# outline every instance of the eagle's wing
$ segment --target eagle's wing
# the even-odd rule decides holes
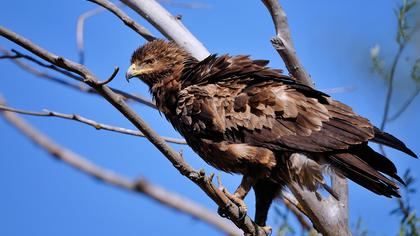
[[[309,97],[292,86],[275,81],[264,81],[250,86],[246,83],[230,81],[230,83],[219,84],[196,85],[190,86],[182,90],[177,111],[179,117],[183,124],[191,128],[195,135],[218,136],[233,143],[246,143],[278,150],[285,150],[305,152],[328,152],[346,150],[351,146],[363,143],[374,137],[374,130],[369,121],[355,114],[350,107],[325,97],[320,98],[323,102],[314,97]]]
[[[217,140],[222,140],[234,143],[244,143],[254,146],[263,147],[273,150],[282,150],[307,153],[320,153],[327,154],[328,162],[342,171],[342,173],[356,182],[373,191],[387,196],[398,195],[396,184],[378,172],[384,173],[399,180],[394,164],[386,158],[375,152],[367,146],[367,141],[375,141],[403,151],[411,155],[416,156],[403,143],[394,137],[378,130],[366,119],[354,113],[351,108],[339,102],[330,99],[327,95],[303,85],[298,84],[277,71],[268,69],[265,62],[251,60],[246,57],[230,57],[224,56],[221,58],[211,57],[195,71],[191,69],[184,82],[184,87],[180,94],[177,110],[181,127],[188,128],[191,135]]]

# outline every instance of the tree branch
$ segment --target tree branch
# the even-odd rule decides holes
[[[84,48],[84,27],[86,19],[87,19],[101,12],[105,12],[105,9],[99,7],[85,12],[78,17],[76,27],[76,41],[79,57],[79,62],[80,64],[84,64],[85,59]]]
[[[339,177],[333,172],[331,176],[333,191],[339,196],[339,200],[334,199],[331,195],[328,199],[323,199],[319,197],[314,193],[303,188],[296,183],[291,182],[288,186],[299,201],[305,214],[310,218],[316,229],[324,235],[341,235],[346,236],[351,234],[348,224],[348,193],[347,180]],[[272,17],[277,35],[271,41],[274,47],[278,52],[282,58],[290,74],[299,82],[312,87],[314,86],[313,81],[307,73],[297,57],[296,52],[293,46],[286,15],[281,6],[278,0],[262,0]]]
[[[411,104],[415,99],[420,92],[420,87],[418,87],[404,103],[395,114],[387,119],[387,122],[391,122],[397,119]]]
[[[153,184],[143,178],[133,181],[127,179],[108,170],[100,168],[79,155],[55,143],[49,138],[33,127],[25,121],[9,111],[0,112],[7,121],[36,144],[47,151],[54,157],[60,160],[78,170],[104,183],[112,185],[121,189],[140,193],[166,206],[196,218],[209,224],[219,230],[229,235],[238,235],[239,233],[231,224],[227,224],[223,219],[209,211],[205,208],[193,202],[178,195]],[[0,100],[0,105],[4,108],[4,103]]]
[[[89,1],[97,4],[108,10],[122,20],[124,24],[130,28],[144,38],[149,41],[156,39],[157,38],[151,34],[147,29],[136,22],[127,15],[120,9],[114,4],[106,0],[87,0]]]
[[[55,55],[42,48],[19,35],[3,27],[0,27],[0,35],[17,44],[43,59],[61,68],[77,74],[83,78],[85,83],[95,89],[99,93],[131,122],[135,127],[139,129],[160,152],[177,168],[180,173],[188,178],[201,188],[218,206],[224,208],[226,213],[230,220],[247,234],[254,235],[265,235],[264,230],[253,222],[249,216],[242,217],[239,207],[232,203],[225,194],[212,183],[212,178],[205,175],[204,171],[197,171],[184,161],[181,155],[170,147],[166,143],[155,131],[151,129],[143,119],[126,104],[122,98],[105,85],[98,85],[98,78],[84,66],[60,56]]]
[[[45,110],[42,112],[27,111],[6,106],[0,104],[0,110],[12,112],[22,114],[34,116],[49,117],[54,117],[72,120],[82,123],[86,124],[98,130],[105,130],[135,136],[142,137],[146,137],[141,132],[120,127],[117,127],[101,123],[95,121],[76,114],[66,114],[53,111]],[[186,144],[186,141],[184,139],[180,139],[162,136],[161,138],[167,142],[178,144]]]
[[[167,38],[176,42],[177,44],[185,49],[195,57],[199,60],[206,58],[210,54],[207,49],[203,46],[201,42],[196,39],[187,29],[181,22],[180,20],[173,16],[160,5],[160,4],[153,0],[120,0],[125,4],[138,13],[145,19],[148,21],[157,29]]]
[[[8,51],[0,47],[0,52],[4,53],[9,58],[13,58],[13,62],[17,65],[24,70],[37,76],[37,77],[44,78],[77,90],[88,93],[93,94],[98,94],[98,92],[92,88],[74,84],[45,72],[43,72],[33,67],[26,63],[22,62],[19,58],[23,58],[31,61],[43,67],[50,69],[52,69],[50,65],[43,63],[35,58],[23,54],[14,50],[16,55],[14,56]],[[152,108],[156,109],[155,104],[151,101],[141,96],[137,95],[130,94],[121,90],[115,88],[111,88],[114,92],[122,96],[127,101],[131,100],[142,104]],[[83,78],[75,75],[66,73],[65,75],[79,82],[83,82]]]
[[[276,36],[270,40],[272,44],[283,60],[289,73],[300,83],[305,84],[309,86],[313,86],[313,82],[309,75],[306,72],[303,66],[300,62],[297,56],[293,45],[289,28],[286,14],[277,0],[262,0],[268,10],[269,11],[275,26]]]

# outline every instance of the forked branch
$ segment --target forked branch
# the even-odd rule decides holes
[[[86,67],[63,57],[58,56],[51,53],[19,35],[3,27],[0,27],[0,35],[21,46],[39,57],[60,68],[74,73],[82,77],[85,83],[93,88],[109,102],[149,139],[150,142],[177,168],[180,173],[188,178],[196,184],[220,207],[224,208],[226,213],[231,221],[240,228],[247,234],[254,235],[265,235],[264,230],[255,224],[249,216],[243,217],[238,206],[231,202],[228,197],[213,184],[212,179],[205,175],[204,171],[196,171],[187,163],[183,159],[181,155],[170,147],[166,143],[155,131],[151,129],[143,119],[125,103],[121,96],[113,92],[108,86],[98,84],[98,78]]]
[[[139,131],[133,130],[101,123],[84,117],[76,114],[66,114],[53,111],[45,110],[42,112],[38,112],[22,110],[6,106],[0,104],[0,110],[12,112],[26,115],[46,117],[55,117],[64,119],[73,120],[93,127],[98,130],[105,130],[124,134],[141,137],[146,137]],[[186,144],[186,141],[184,139],[180,139],[161,136],[165,141],[176,144]]]
[[[164,205],[192,216],[198,219],[208,223],[216,228],[229,235],[236,235],[240,234],[237,230],[221,218],[200,205],[182,197],[175,193],[169,192],[162,188],[151,183],[143,178],[138,179],[135,181],[131,181],[126,178],[116,174],[111,171],[101,168],[90,162],[83,157],[59,145],[36,129],[24,120],[13,113],[9,111],[3,110],[0,114],[13,126],[39,146],[44,149],[54,157],[80,171],[104,183],[109,184],[122,189],[142,194]],[[4,103],[0,100],[0,105],[5,108]]]
[[[346,180],[333,173],[331,175],[332,189],[339,196],[339,201],[331,196],[328,199],[320,198],[313,192],[303,189],[297,183],[292,183],[288,186],[296,197],[303,209],[305,214],[310,218],[316,229],[324,235],[341,235],[346,236],[351,234],[348,224],[348,189]],[[278,0],[262,0],[272,17],[275,27],[276,35],[271,41],[274,47],[278,52],[283,60],[290,74],[299,82],[309,86],[313,87],[314,85],[312,80],[297,57],[292,41],[286,15]]]

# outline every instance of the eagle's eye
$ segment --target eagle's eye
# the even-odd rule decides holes
[[[155,61],[155,59],[153,58],[149,58],[151,59],[147,59],[143,61],[143,64],[145,64],[149,65],[154,63]]]

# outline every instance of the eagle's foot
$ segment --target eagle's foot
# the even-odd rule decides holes
[[[239,220],[241,221],[246,217],[248,208],[247,207],[245,203],[242,198],[238,197],[236,193],[234,194],[229,193],[224,187],[222,190],[226,197],[236,205],[238,206],[239,210]]]
[[[271,235],[272,233],[272,227],[268,226],[265,226],[261,227],[265,234],[267,235]]]

